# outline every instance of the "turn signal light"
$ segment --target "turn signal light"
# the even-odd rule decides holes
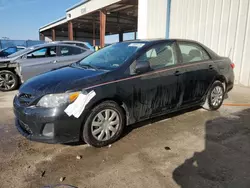
[[[80,93],[78,92],[74,93],[72,93],[69,97],[70,102],[74,102],[78,97]]]
[[[235,64],[233,63],[230,64],[230,65],[233,70],[235,68]]]

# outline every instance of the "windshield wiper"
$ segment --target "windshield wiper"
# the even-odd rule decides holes
[[[97,70],[97,68],[91,65],[87,64],[81,64],[77,62],[74,63],[70,65],[73,67],[75,67],[87,69],[89,68]]]
[[[85,67],[88,68],[96,70],[100,70],[98,68],[92,65],[88,64],[79,64],[79,66],[85,68]]]

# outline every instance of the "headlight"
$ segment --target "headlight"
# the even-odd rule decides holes
[[[37,102],[37,106],[41,107],[50,108],[57,107],[61,106],[65,104],[74,102],[77,98],[79,96],[80,92],[73,92],[75,93],[70,93],[56,94],[52,94],[46,95],[40,99],[38,103]]]

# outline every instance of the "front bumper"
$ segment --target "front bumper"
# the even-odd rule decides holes
[[[78,118],[70,117],[63,111],[67,107],[53,108],[47,108],[29,107],[25,107],[21,106],[16,98],[14,100],[14,111],[16,118],[15,123],[16,127],[21,134],[25,137],[30,140],[47,143],[67,143],[76,142],[80,140],[81,134],[81,128],[83,119],[82,117]],[[48,130],[50,131],[48,134]],[[50,127],[50,129],[47,128]]]

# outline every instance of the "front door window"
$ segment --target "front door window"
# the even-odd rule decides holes
[[[56,55],[56,47],[54,46],[50,47],[41,48],[32,52],[27,55],[27,57],[28,59],[39,58],[51,57],[55,57]]]
[[[164,44],[159,44],[154,46],[141,56],[138,60],[147,61],[149,62],[151,69],[155,70],[163,68],[174,65],[178,62],[177,61],[176,54],[174,50],[174,43],[162,43]]]

